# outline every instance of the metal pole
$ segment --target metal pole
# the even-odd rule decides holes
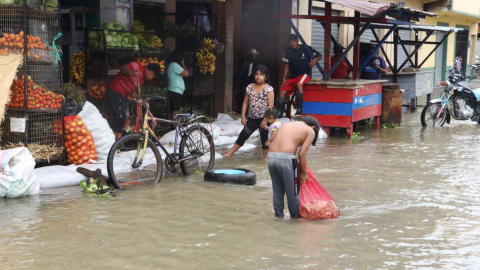
[[[25,123],[26,121],[25,130],[25,142],[23,146],[28,147],[28,113],[29,108],[28,107],[28,78],[27,69],[28,63],[27,54],[28,50],[27,45],[28,21],[27,12],[27,0],[23,0],[23,9],[24,13],[23,15],[24,37],[24,62],[23,67],[24,73],[23,77],[24,85],[24,103]]]
[[[398,71],[397,73],[398,62],[397,58],[398,54],[398,47],[397,49],[398,43],[398,29],[395,29],[394,32],[394,70],[392,71],[393,73],[393,83],[397,83],[398,75],[397,77]]]
[[[360,44],[358,40],[357,40],[354,45],[353,60],[353,78],[354,80],[358,80],[359,78],[359,62]],[[360,31],[360,26],[359,22],[358,22],[354,24],[354,36],[357,37]],[[356,11],[355,12],[355,18],[360,18],[360,12]]]
[[[415,54],[415,67],[418,68],[418,50]],[[415,31],[415,42],[418,42],[418,31]],[[415,45],[415,49],[419,48],[418,47],[418,45]]]
[[[325,34],[324,55],[324,69],[325,73],[329,74],[330,73],[331,65],[331,22],[329,21],[325,23],[325,31],[324,36]],[[325,15],[329,17],[331,16],[331,14],[332,4],[328,2],[325,2]],[[323,78],[328,81],[330,80],[329,76]]]

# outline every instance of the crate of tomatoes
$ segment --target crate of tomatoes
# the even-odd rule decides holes
[[[63,96],[38,85],[34,82],[29,75],[27,78],[28,109],[57,109],[62,107]],[[7,104],[7,107],[12,108],[24,108],[25,100],[25,83],[24,76],[20,79],[14,79],[14,80],[10,88],[11,92],[10,96],[10,100]]]

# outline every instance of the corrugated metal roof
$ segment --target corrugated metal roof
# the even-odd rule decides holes
[[[371,16],[373,16],[379,13],[383,12],[389,8],[390,4],[382,4],[376,3],[366,2],[355,0],[324,0],[325,2],[329,2],[333,4],[337,4],[342,6],[351,8],[361,13]]]
[[[450,32],[456,32],[465,30],[462,28],[446,27],[442,26],[422,25],[397,25],[397,29],[402,30],[412,30],[410,29],[421,31],[431,31]],[[388,29],[392,27],[392,25],[390,24],[371,23],[369,28],[381,28]],[[365,23],[361,23],[362,26]]]

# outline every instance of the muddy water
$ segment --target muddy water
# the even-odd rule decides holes
[[[375,131],[371,130],[361,131],[364,139],[357,141],[339,137],[322,141],[309,153],[309,165],[341,208],[341,218],[333,221],[283,220],[275,219],[273,214],[272,193],[266,162],[259,159],[260,151],[245,153],[232,160],[219,161],[217,167],[232,166],[252,169],[258,174],[257,186],[235,186],[203,182],[201,176],[165,178],[160,185],[152,187],[137,187],[119,193],[115,199],[83,197],[80,187],[59,188],[43,190],[41,195],[15,200],[0,200],[0,269],[7,269],[34,267],[38,269],[322,269],[401,269],[410,268],[473,269],[480,265],[480,187],[478,183],[480,151],[479,128],[472,122],[458,122],[442,128],[421,129],[418,113],[404,116],[406,128]]]

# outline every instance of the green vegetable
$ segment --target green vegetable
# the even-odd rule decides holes
[[[102,190],[98,185],[98,179],[91,178],[88,180],[84,180],[80,182],[80,186],[84,188],[84,192],[85,196],[104,197],[112,197],[116,191],[114,188],[114,190],[110,189],[110,187],[104,185],[103,188],[103,192],[102,194]]]

